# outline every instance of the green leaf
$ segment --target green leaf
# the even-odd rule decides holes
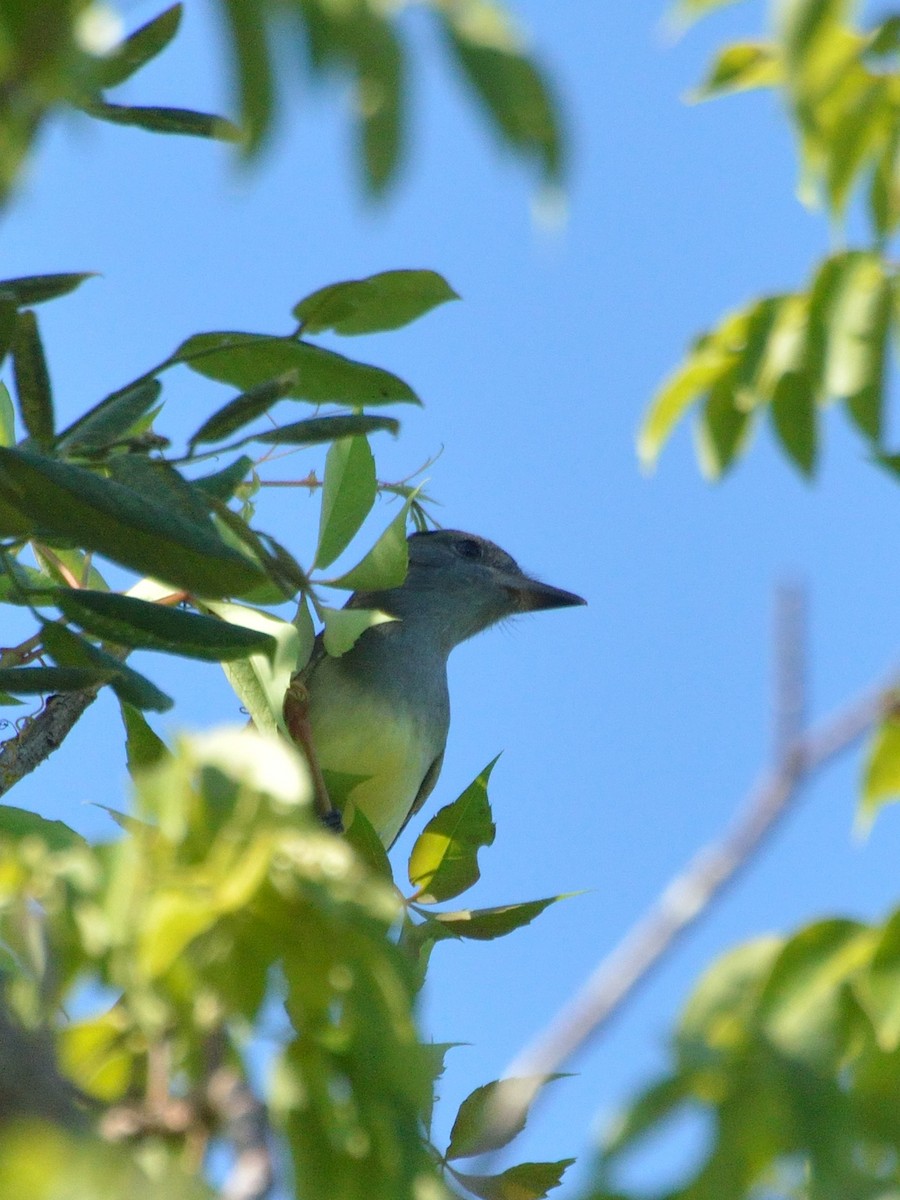
[[[441,809],[428,823],[415,842],[410,857],[408,870],[410,883],[416,890],[416,899],[423,903],[437,903],[457,896],[473,885],[481,877],[477,858],[480,849],[493,843],[496,831],[488,801],[487,784],[498,759],[497,755],[454,802]]]
[[[0,381],[0,447],[13,445],[15,441],[15,416],[12,401],[7,387]]]
[[[184,519],[179,513],[112,480],[104,479],[89,470],[46,458],[25,450],[0,449],[0,498],[12,504],[50,535],[74,539],[78,545],[146,574],[206,596],[240,594],[264,580],[262,569],[222,541],[215,533]]]
[[[552,904],[565,897],[561,895],[543,899],[482,909],[471,909],[431,914],[431,919],[440,924],[441,936],[449,936],[468,940],[487,941],[502,937],[528,925]],[[416,898],[427,904],[428,899]]]
[[[49,820],[33,812],[12,806],[0,805],[0,840],[19,840],[35,838],[43,842],[50,851],[61,851],[87,846],[84,838],[60,820]]]
[[[528,1115],[528,1108],[513,1125],[503,1121],[502,1127],[493,1125],[493,1119],[498,1109],[502,1108],[506,1098],[510,1098],[517,1111],[521,1106],[516,1103],[517,1094],[523,1093],[535,1097],[543,1086],[564,1076],[556,1074],[542,1077],[537,1076],[502,1079],[476,1088],[461,1104],[452,1128],[450,1142],[445,1154],[446,1159],[468,1158],[500,1149],[511,1141],[524,1129]]]
[[[858,816],[865,826],[869,826],[884,804],[896,802],[900,797],[900,717],[892,713],[883,720],[874,734],[867,751]]]
[[[797,372],[786,372],[776,386],[770,410],[774,426],[782,445],[792,460],[806,477],[811,477],[814,473],[818,454],[817,433],[817,417],[815,400],[808,376]]]
[[[85,690],[89,688],[98,687],[111,681],[115,673],[111,669],[89,668],[24,667],[26,668],[0,668],[0,690],[15,695],[31,695]]]
[[[91,556],[76,548],[67,548],[55,547],[52,551],[39,543],[32,542],[32,548],[36,558],[46,574],[42,582],[36,578],[31,582],[34,587],[45,588],[47,582],[63,585],[67,588],[71,587],[71,579],[75,579],[79,587],[90,588],[99,591],[109,591],[107,583],[90,561]],[[50,595],[46,596],[42,602],[53,602],[52,594],[55,589],[51,589]]]
[[[352,608],[334,609],[322,606],[320,611],[324,624],[323,640],[327,653],[334,657],[339,657],[348,651],[367,629],[397,619],[392,616],[376,610]]]
[[[177,3],[153,18],[131,34],[111,53],[98,61],[98,83],[101,88],[111,88],[121,84],[165,49],[175,36],[180,24],[183,8],[182,3]]]
[[[829,136],[826,181],[831,208],[835,214],[843,214],[860,171],[882,146],[893,122],[891,95],[885,79],[876,79],[864,87],[858,98],[845,109]]]
[[[19,313],[12,345],[12,355],[14,379],[21,417],[30,438],[43,447],[50,446],[54,437],[54,416],[50,380],[35,315],[30,309]]]
[[[877,932],[855,921],[831,919],[813,923],[788,940],[774,963],[759,1001],[757,1016],[768,1038],[794,1060],[803,1061],[819,1069],[832,1070],[842,1061],[846,1049],[842,986],[870,961],[877,939]]]
[[[718,54],[701,83],[691,95],[692,100],[701,101],[723,94],[765,87],[776,87],[781,80],[781,68],[775,47],[771,43],[757,42],[736,42],[728,45]]]
[[[128,106],[108,103],[96,97],[82,103],[79,107],[90,116],[111,123],[139,128],[150,132],[190,136],[234,142],[241,140],[240,131],[227,119],[217,115],[181,108],[158,106]]]
[[[314,565],[321,568],[330,565],[346,548],[359,530],[373,506],[377,492],[377,485],[374,459],[365,437],[357,436],[337,440],[329,449],[326,459],[321,508],[318,541]]]
[[[830,286],[824,289],[820,306],[816,303],[814,286],[810,314],[811,327],[816,325],[824,329],[825,340],[823,378],[825,393],[830,396],[849,397],[875,385],[880,392],[884,355],[885,328],[889,318],[891,286],[885,275],[884,264],[877,255],[864,252],[849,252],[830,260],[832,270]]]
[[[246,455],[242,455],[232,463],[219,471],[191,480],[191,486],[224,502],[230,500],[241,483],[247,478],[254,466],[253,459]]]
[[[375,873],[393,884],[393,872],[383,842],[366,816],[358,807],[350,802],[343,810],[345,829],[345,837],[362,861]],[[347,818],[349,809],[350,816],[349,824]]]
[[[644,1089],[620,1112],[616,1114],[609,1127],[603,1132],[602,1153],[607,1161],[627,1150],[647,1133],[673,1116],[690,1098],[689,1078],[684,1074],[679,1073],[666,1076]]]
[[[29,277],[19,277],[0,281],[0,296],[12,298],[17,306],[33,305],[51,300],[70,293],[88,279],[96,277],[96,272],[53,274]]]
[[[228,23],[235,68],[245,152],[249,156],[253,155],[262,145],[271,126],[274,104],[272,69],[267,41],[266,10],[261,0],[223,0],[223,10]]]
[[[294,307],[293,314],[303,326],[305,333],[319,333],[330,329],[345,335],[362,334],[399,328],[417,319],[440,304],[460,298],[442,276],[431,270],[392,270],[356,280],[333,284],[320,289],[305,298]]]
[[[728,7],[741,1],[739,0],[677,0],[674,10],[674,16],[678,22],[685,25],[690,24],[711,12],[718,9]]]
[[[419,403],[415,393],[399,378],[384,370],[354,361],[328,350],[288,337],[223,332],[195,335],[180,345],[170,360],[182,362],[202,375],[246,390],[292,371],[297,372],[297,382],[289,395],[318,404],[337,403],[357,408],[399,402]]]
[[[396,175],[403,146],[403,127],[405,80],[405,62],[402,44],[394,33],[388,20],[365,10],[359,36],[356,41],[357,99],[356,109],[360,128],[366,184],[374,195],[381,194]]]
[[[297,380],[297,370],[292,370],[276,378],[256,386],[238,396],[213,414],[188,440],[191,447],[199,443],[220,441],[265,413],[281,399],[292,394]]]
[[[312,624],[305,602],[301,604],[295,622],[288,622],[249,606],[213,602],[206,606],[224,620],[246,628],[256,629],[268,635],[276,643],[276,653],[270,658],[256,653],[245,659],[223,664],[225,674],[257,728],[263,732],[286,731],[282,711],[285,693],[292,675],[308,660],[314,640]]]
[[[0,299],[0,365],[2,365],[12,347],[16,332],[18,317],[18,312],[15,301]]]
[[[328,585],[355,591],[375,591],[391,589],[400,586],[406,578],[408,567],[407,519],[412,499],[409,499],[372,548],[356,566],[336,579],[328,581]]]
[[[126,761],[129,774],[133,780],[139,772],[154,767],[171,756],[169,749],[150,726],[140,710],[129,703],[122,702],[120,709],[126,733]]]
[[[495,1175],[473,1175],[455,1171],[453,1175],[466,1189],[485,1200],[542,1200],[552,1190],[560,1185],[564,1172],[577,1160],[571,1158],[552,1162],[531,1162],[519,1164]]]
[[[534,62],[518,50],[516,37],[499,10],[492,10],[485,19],[466,19],[473,9],[461,5],[459,19],[453,19],[456,10],[450,9],[451,18],[445,25],[450,49],[465,79],[478,97],[500,136],[513,149],[537,160],[547,178],[556,179],[561,176],[563,165],[563,145],[558,115],[542,73]]]
[[[149,709],[161,712],[172,708],[173,701],[146,678],[123,663],[120,659],[94,646],[73,631],[56,622],[46,622],[42,629],[42,641],[47,651],[60,668],[80,669],[85,668],[109,673],[108,682],[120,701],[128,703],[139,709]]]
[[[133,431],[136,425],[157,402],[163,389],[156,378],[137,382],[109,395],[62,432],[59,439],[61,448],[76,450],[80,448],[92,449],[109,445],[124,438]]]
[[[362,413],[352,415],[310,418],[253,435],[252,440],[270,444],[307,445],[333,441],[346,437],[384,431],[396,434],[401,424],[394,418],[372,416]]]
[[[753,413],[739,408],[736,403],[736,391],[730,380],[725,379],[715,384],[707,397],[697,429],[697,452],[701,468],[708,478],[717,480],[727,471],[746,446],[752,429]]]
[[[61,612],[89,632],[107,641],[124,646],[154,650],[200,660],[220,662],[245,657],[252,653],[262,654],[272,660],[276,650],[276,641],[266,633],[229,622],[114,593],[60,588],[54,597]]]

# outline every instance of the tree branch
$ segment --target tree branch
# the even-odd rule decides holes
[[[706,911],[738,873],[746,867],[810,778],[864,735],[890,706],[896,681],[868,691],[807,733],[799,732],[805,700],[803,685],[803,599],[798,591],[782,596],[777,613],[775,723],[775,766],[750,792],[722,836],[701,849],[662,892],[657,900],[611,952],[601,960],[586,982],[550,1023],[508,1066],[492,1112],[484,1123],[493,1137],[518,1128],[547,1077],[562,1070],[604,1027],[683,935]]]
[[[0,797],[22,778],[31,772],[60,746],[83,713],[95,700],[99,691],[99,686],[81,691],[50,695],[39,715],[28,719],[14,737],[0,744]]]

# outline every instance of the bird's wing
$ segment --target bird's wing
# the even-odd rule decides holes
[[[426,772],[412,805],[394,840],[401,834],[412,817],[418,813],[434,788],[441,770],[444,756],[443,750],[433,761]]]

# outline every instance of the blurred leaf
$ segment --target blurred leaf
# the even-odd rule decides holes
[[[738,408],[735,402],[735,390],[729,380],[725,379],[714,385],[707,397],[697,429],[698,435],[698,459],[704,472],[709,478],[717,480],[725,473],[746,446],[752,427],[752,413]]]
[[[50,380],[35,315],[32,311],[26,310],[18,314],[12,346],[13,373],[21,417],[30,438],[43,447],[50,446],[54,437],[54,416]]]
[[[676,18],[682,23],[688,24],[717,9],[728,7],[741,1],[739,0],[677,0],[674,10]]]
[[[141,771],[155,766],[171,755],[166,745],[153,730],[139,709],[128,703],[120,703],[120,709],[126,734],[125,748],[128,772],[132,779]]]
[[[494,758],[454,802],[440,810],[428,823],[417,839],[411,852],[408,869],[410,882],[416,890],[416,899],[422,903],[436,903],[456,897],[473,885],[480,876],[477,858],[480,849],[493,843],[496,831],[488,801],[487,786],[492,771],[499,758]]]
[[[322,496],[319,531],[314,567],[327,567],[344,551],[360,529],[375,502],[377,487],[374,459],[365,436],[338,439],[329,449],[326,459]]]
[[[362,334],[399,328],[417,319],[440,304],[459,298],[441,275],[429,270],[395,270],[380,273],[366,278],[329,285],[316,291],[295,306],[292,313],[302,325],[305,333],[319,333],[330,329],[345,335]]]
[[[59,443],[62,448],[71,449],[104,447],[130,434],[138,421],[158,402],[162,389],[157,379],[149,379],[132,384],[108,396],[77,420],[60,434]]]
[[[226,502],[231,499],[237,488],[246,478],[253,468],[254,464],[250,456],[242,455],[231,464],[214,473],[191,480],[191,486],[219,499]]]
[[[564,1172],[576,1161],[572,1157],[557,1162],[543,1163],[530,1162],[511,1167],[497,1175],[474,1175],[453,1171],[454,1176],[466,1189],[485,1200],[542,1200],[552,1190],[560,1185]]]
[[[258,151],[270,130],[274,109],[272,68],[267,40],[266,7],[260,0],[221,0],[221,7],[227,21],[232,44],[240,111],[246,153],[249,157]]]
[[[318,403],[337,403],[355,407],[401,402],[419,403],[415,393],[401,380],[387,371],[354,361],[335,353],[292,338],[240,333],[207,333],[193,336],[179,346],[170,361],[183,362],[193,370],[205,376],[246,390],[292,371],[297,372],[297,382],[290,394],[295,398]]]
[[[383,843],[371,823],[362,811],[351,802],[343,811],[346,839],[361,859],[374,872],[393,884],[393,872]],[[350,819],[348,824],[348,809],[350,813]]]
[[[405,80],[405,64],[402,46],[386,19],[367,12],[357,44],[356,64],[357,70],[356,104],[360,128],[366,184],[373,194],[381,194],[396,175],[403,147],[403,127]]]
[[[670,1119],[690,1097],[689,1081],[685,1075],[679,1073],[667,1076],[644,1089],[621,1112],[616,1113],[608,1129],[604,1131],[602,1147],[604,1156],[609,1159],[627,1150],[649,1131]]]
[[[12,347],[16,333],[18,314],[16,303],[12,300],[0,299],[0,365],[2,365]]]
[[[407,500],[398,514],[372,548],[356,566],[336,579],[328,581],[330,586],[357,591],[384,590],[399,587],[406,578],[408,566],[407,522],[411,500]]]
[[[516,1094],[523,1090],[525,1094],[538,1093],[547,1083],[560,1079],[563,1075],[555,1074],[542,1077],[505,1078],[476,1088],[461,1104],[452,1128],[450,1142],[445,1153],[447,1159],[467,1158],[497,1150],[508,1144],[524,1129],[528,1115],[527,1110],[512,1127],[505,1121],[502,1128],[492,1128],[490,1123],[498,1109],[503,1103],[505,1095],[511,1097],[515,1108],[520,1107],[515,1102]]]
[[[832,211],[839,215],[843,214],[860,170],[880,150],[893,119],[891,94],[885,79],[874,79],[846,109],[836,123],[829,137],[826,182]]]
[[[149,649],[207,661],[222,662],[256,653],[272,658],[276,650],[276,641],[266,633],[214,618],[114,593],[60,588],[56,595],[56,602],[61,612],[89,632],[112,643],[133,648]]]
[[[46,573],[46,577],[42,583],[35,579],[32,586],[45,586],[48,580],[71,588],[71,579],[76,580],[79,587],[89,588],[99,591],[109,591],[108,586],[100,573],[92,564],[89,555],[78,549],[61,548],[55,547],[52,551],[38,542],[32,541],[32,549],[36,558]],[[52,600],[52,595],[47,597],[48,602]]]
[[[188,441],[191,447],[199,443],[220,441],[265,413],[278,401],[292,393],[297,380],[297,371],[293,370],[283,375],[256,386],[232,400],[207,419]]]
[[[900,220],[900,149],[900,127],[895,126],[889,132],[877,156],[870,184],[869,201],[869,210],[877,233],[883,241],[895,231]]]
[[[781,68],[775,49],[770,43],[756,42],[738,42],[730,44],[720,51],[702,82],[691,95],[692,100],[703,100],[726,93],[765,87],[775,87],[781,80]]]
[[[432,919],[440,924],[442,935],[470,940],[487,941],[502,937],[528,925],[548,907],[564,897],[555,896],[549,898],[482,909],[470,909],[453,912],[441,912],[430,914]],[[417,898],[421,902],[428,903],[427,899]]]
[[[111,88],[121,84],[165,49],[175,36],[180,24],[183,8],[182,3],[176,3],[143,25],[127,37],[109,54],[100,60],[98,80],[100,88]]]
[[[108,103],[97,98],[92,98],[83,102],[80,106],[87,114],[97,119],[116,124],[140,128],[150,132],[190,136],[235,142],[241,139],[240,131],[227,119],[217,115],[180,108],[157,106],[128,106]]]
[[[121,1099],[131,1083],[135,1065],[133,1052],[128,1047],[127,1020],[120,1008],[116,1007],[98,1017],[67,1024],[60,1040],[60,1062],[69,1077],[90,1096],[108,1103]]]
[[[9,446],[15,444],[15,416],[12,401],[8,390],[4,384],[0,381],[0,447]]]
[[[84,548],[94,550],[134,570],[205,595],[240,594],[264,579],[261,569],[206,529],[183,519],[179,514],[111,480],[104,479],[83,468],[45,458],[29,451],[0,448],[0,498],[10,502],[52,535],[73,539]]]
[[[34,812],[7,805],[0,805],[0,839],[22,840],[28,838],[35,838],[41,841],[52,851],[63,851],[76,847],[82,847],[86,845],[84,838],[62,821],[47,819]]]
[[[357,414],[310,418],[253,435],[251,440],[271,444],[300,445],[328,442],[347,437],[385,431],[396,435],[401,425],[395,418],[371,416],[362,412]]]
[[[53,274],[38,276],[19,277],[0,281],[0,296],[12,298],[17,306],[33,305],[51,300],[72,292],[85,281],[96,276],[96,272]]]
[[[864,769],[858,816],[867,825],[871,824],[880,809],[886,804],[900,799],[900,717],[890,713],[880,724],[869,745]]]
[[[452,18],[445,25],[449,46],[466,80],[480,100],[503,140],[515,150],[536,159],[547,177],[557,179],[563,172],[563,146],[557,111],[542,73],[531,59],[519,51],[515,34],[503,23],[498,10],[492,10],[490,19],[476,5],[462,5],[456,10],[450,10]]]
[[[161,712],[169,710],[173,705],[173,701],[150,681],[111,654],[90,644],[87,640],[61,624],[47,621],[42,628],[42,640],[45,648],[60,668],[91,669],[109,674],[108,682],[120,701],[129,703],[137,708]]]
[[[47,694],[57,692],[79,691],[108,683],[116,673],[110,669],[90,668],[24,667],[20,668],[0,668],[0,689],[13,695],[24,695]]]
[[[900,1046],[900,966],[900,912],[895,911],[879,932],[870,963],[859,979],[854,981],[854,989],[873,1025],[880,1048],[887,1053],[894,1053]]]
[[[815,469],[818,451],[816,406],[809,379],[805,375],[795,372],[786,372],[776,386],[771,406],[772,420],[780,441],[790,457],[804,475],[811,477]]]

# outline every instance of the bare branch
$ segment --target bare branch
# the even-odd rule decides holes
[[[14,737],[0,744],[0,796],[33,770],[60,746],[83,713],[96,699],[99,686],[81,691],[56,694],[49,697],[44,707],[36,717],[28,719]]]
[[[896,681],[865,693],[803,736],[796,733],[782,741],[787,730],[796,730],[797,717],[802,711],[802,658],[794,641],[787,657],[785,639],[802,628],[802,606],[793,595],[793,613],[781,609],[776,708],[778,755],[774,767],[746,797],[737,816],[719,839],[702,848],[664,890],[642,919],[600,963],[579,991],[536,1039],[509,1064],[494,1109],[485,1123],[493,1135],[517,1128],[548,1075],[557,1073],[598,1034],[690,926],[700,918],[723,890],[749,862],[811,777],[861,738],[890,706]]]

